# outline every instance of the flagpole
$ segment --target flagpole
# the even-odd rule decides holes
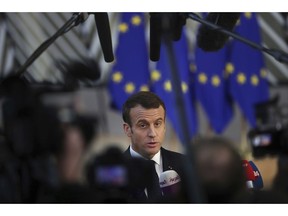
[[[189,126],[187,123],[185,114],[186,112],[185,108],[180,77],[178,72],[176,59],[173,47],[172,38],[172,32],[170,31],[169,18],[165,15],[162,21],[163,39],[166,51],[170,65],[170,72],[173,91],[174,101],[175,99],[176,111],[177,115],[180,122],[180,130],[183,134],[183,143],[182,141],[187,158],[183,163],[185,163],[183,167],[185,168],[187,180],[184,182],[187,182],[188,198],[190,203],[204,203],[205,201],[204,195],[201,188],[199,184],[198,178],[196,174],[194,155],[192,148],[192,144],[190,139]]]

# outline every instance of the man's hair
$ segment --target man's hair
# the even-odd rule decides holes
[[[228,138],[220,135],[213,135],[215,136],[208,137],[200,136],[193,138],[192,143],[193,147],[193,151],[195,155],[196,161],[196,168],[199,173],[199,178],[207,199],[208,203],[226,203],[237,202],[238,197],[245,189],[245,181],[246,183],[245,174],[242,165],[242,159],[240,154],[237,149],[235,144]],[[211,166],[214,162],[213,156],[220,158],[217,154],[217,149],[226,149],[230,154],[230,158],[224,166],[222,163],[222,169],[216,170],[217,172],[219,171],[222,176],[221,179],[216,180],[206,179],[204,175],[210,172],[215,172],[216,167],[211,170]],[[213,157],[207,157],[203,160],[197,159],[199,155],[203,152],[208,152],[212,150]]]
[[[228,138],[224,136],[219,135],[209,136],[205,136],[197,135],[199,136],[195,136],[192,140],[192,145],[197,149],[213,147],[216,148],[222,147],[226,148],[234,154],[237,155],[239,154],[237,150],[236,145]]]
[[[145,91],[140,91],[130,96],[123,105],[122,108],[122,115],[123,121],[127,123],[131,126],[130,111],[133,108],[139,105],[146,109],[153,109],[158,108],[161,106],[162,106],[165,112],[164,113],[164,118],[166,114],[166,108],[164,103],[159,96],[151,92]]]
[[[198,135],[200,136],[195,136],[192,140],[193,149],[195,153],[197,153],[202,150],[210,149],[214,148],[215,149],[224,148],[228,150],[232,156],[234,163],[236,163],[240,162],[240,168],[238,169],[242,170],[242,162],[241,164],[242,159],[240,154],[235,144],[228,138],[224,136],[219,135],[209,136],[204,136]]]

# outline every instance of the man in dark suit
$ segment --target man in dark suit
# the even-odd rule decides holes
[[[152,173],[156,171],[158,176],[163,172],[169,170],[174,170],[179,176],[182,181],[184,177],[183,161],[185,156],[179,153],[170,151],[161,146],[165,136],[166,107],[162,100],[155,94],[150,92],[138,92],[127,99],[122,108],[122,116],[124,121],[123,126],[124,131],[131,141],[130,145],[124,154],[127,158],[138,158],[145,159],[142,161],[153,161],[152,165],[142,166],[142,168],[138,167],[134,167],[131,173],[131,178],[134,185],[131,195],[137,200],[151,202],[163,202],[168,201],[167,197],[162,197],[161,191],[159,195],[159,181],[157,178],[158,189],[156,188],[150,192],[149,187],[151,186],[149,182],[154,181],[152,178]],[[151,173],[151,177],[147,173]],[[151,196],[153,192],[155,196]]]

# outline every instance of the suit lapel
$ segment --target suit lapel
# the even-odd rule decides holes
[[[170,163],[169,163],[170,161],[168,157],[169,157],[166,150],[162,147],[160,148],[161,152],[163,167],[163,172],[169,170],[173,169]]]
[[[130,145],[124,153],[124,156],[128,158],[131,158],[132,157],[130,153]]]

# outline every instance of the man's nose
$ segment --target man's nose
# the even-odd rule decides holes
[[[152,125],[149,129],[148,136],[151,137],[156,137],[156,132],[154,127]]]

